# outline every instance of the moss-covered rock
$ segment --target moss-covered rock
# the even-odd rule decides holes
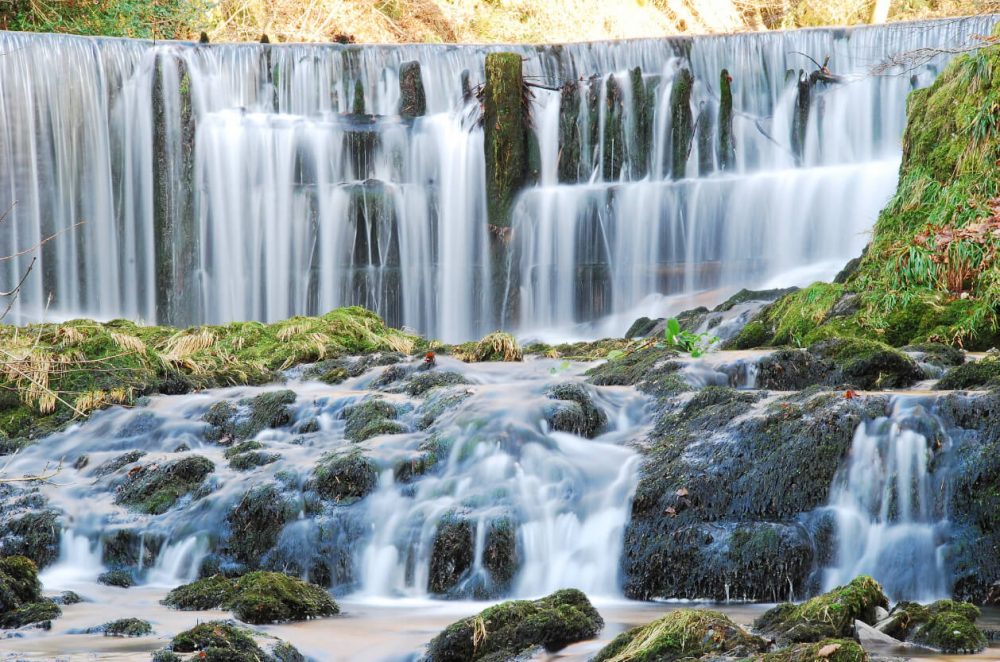
[[[623,356],[609,360],[587,371],[588,380],[593,384],[601,386],[635,386],[640,390],[655,396],[671,396],[692,390],[692,387],[677,374],[683,365],[676,361],[677,353],[670,349],[654,347],[639,348],[628,352]]]
[[[281,573],[264,571],[257,571],[232,579],[217,575],[175,588],[163,599],[163,604],[182,610],[228,609],[233,611],[235,616],[245,622],[256,624],[304,620],[339,614],[339,607],[326,591],[318,586]]]
[[[146,455],[145,451],[139,450],[131,450],[107,461],[98,466],[94,471],[94,475],[98,477],[102,477],[116,472],[128,465],[137,462]]]
[[[497,331],[486,336],[477,342],[467,343],[456,348],[454,353],[465,362],[517,362],[523,360],[523,350],[513,336],[509,333]]]
[[[414,374],[409,380],[405,386],[405,392],[411,396],[416,397],[422,397],[433,389],[450,386],[470,384],[464,376],[459,373],[451,371],[447,371],[431,370],[432,371],[421,371]]]
[[[55,602],[42,597],[37,567],[31,559],[23,556],[7,556],[0,559],[0,629],[16,628],[31,624],[40,624],[43,628],[51,620],[61,615],[61,610]]]
[[[947,653],[977,653],[985,649],[987,641],[982,631],[964,614],[954,610],[946,610],[932,614],[928,620],[917,628],[913,638],[916,643],[934,648]]]
[[[603,620],[583,593],[574,589],[565,589],[535,601],[518,600],[501,603],[485,610],[478,615],[463,619],[451,625],[429,643],[426,658],[427,662],[474,662],[478,660],[497,660],[512,659],[526,650],[540,646],[551,652],[559,650],[572,643],[592,638],[603,628]]]
[[[232,610],[236,617],[245,622],[256,624],[304,620],[329,616],[339,613],[339,607],[324,589],[296,578],[280,573],[259,571],[244,575],[235,581],[235,593],[222,607]]]
[[[0,525],[0,552],[7,555],[19,555],[28,557],[41,569],[58,559],[61,531],[61,527],[58,521],[59,515],[55,510],[40,510],[13,517]]]
[[[136,581],[134,575],[131,571],[123,569],[113,569],[100,574],[97,579],[97,582],[104,585],[122,588],[129,588],[135,585]]]
[[[123,483],[118,487],[114,502],[126,505],[141,512],[151,514],[161,514],[167,511],[182,497],[194,491],[201,486],[205,478],[214,471],[215,465],[204,456],[191,455],[168,463],[144,465],[130,472]]]
[[[644,626],[634,628],[619,635],[593,658],[593,662],[604,662],[610,660],[617,662],[671,662],[675,660],[701,658],[705,656],[722,656],[734,658],[746,658],[766,651],[769,645],[766,641],[747,632],[722,613],[701,609],[678,609]]]
[[[595,405],[591,396],[581,384],[568,383],[555,386],[548,391],[548,397],[560,403],[546,409],[546,417],[552,429],[571,433],[588,438],[594,438],[602,431],[607,424],[607,417],[603,410]]]
[[[232,598],[236,591],[236,584],[232,579],[219,575],[213,575],[172,589],[161,602],[166,605],[180,610],[191,611],[199,611],[220,608]]]
[[[292,420],[293,413],[290,406],[296,401],[296,392],[289,390],[277,390],[263,393],[251,398],[245,398],[239,401],[237,407],[228,401],[221,401],[210,407],[203,419],[213,427],[206,436],[210,439],[227,443],[255,438],[262,430],[286,427]]]
[[[819,642],[799,644],[791,646],[769,653],[758,659],[762,662],[869,662],[869,655],[857,642],[851,639],[843,638],[839,639],[825,639]]]
[[[472,566],[474,550],[474,533],[472,524],[467,520],[459,518],[452,513],[441,519],[438,524],[432,546],[428,582],[428,591],[437,594],[445,594],[455,587]]]
[[[159,552],[162,547],[163,541],[162,536],[124,528],[105,533],[101,538],[102,560],[105,565],[112,568],[129,568],[150,567],[155,564]]]
[[[171,642],[172,651],[187,653],[199,651],[204,653],[203,659],[213,662],[260,662],[266,659],[264,651],[258,646],[250,632],[233,624],[222,621],[210,621],[196,626],[175,636]]]
[[[380,398],[369,398],[359,404],[346,407],[341,414],[345,420],[345,435],[348,440],[358,443],[383,434],[395,434],[405,432],[406,428],[394,420],[399,413],[396,407],[390,403]]]
[[[276,485],[270,483],[256,486],[247,491],[239,502],[227,516],[231,531],[227,545],[230,552],[237,561],[253,568],[259,567],[262,559],[275,544],[284,525],[294,517],[293,509]]]
[[[100,629],[106,636],[129,637],[138,637],[152,634],[153,630],[151,624],[147,621],[136,618],[125,618],[109,622],[104,624]]]
[[[337,452],[325,457],[314,469],[311,485],[322,498],[346,504],[363,498],[376,489],[378,478],[378,470],[375,464],[358,450],[347,452]]]
[[[965,390],[1000,387],[1000,358],[989,356],[984,358],[959,365],[947,372],[937,384],[937,388],[944,390]]]
[[[925,378],[925,374],[909,356],[882,343],[854,338],[835,338],[818,342],[809,348],[810,353],[822,358],[831,360],[839,371],[845,383],[864,389],[882,389],[905,388]]]
[[[768,611],[755,621],[755,628],[782,643],[799,643],[818,642],[828,638],[848,638],[852,636],[855,619],[870,624],[876,623],[876,608],[888,608],[888,601],[880,585],[870,577],[862,576],[829,592],[813,598],[800,605],[785,603]]]

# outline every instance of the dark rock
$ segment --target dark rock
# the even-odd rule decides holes
[[[581,591],[573,589],[564,589],[539,600],[533,601],[520,600],[501,603],[485,610],[478,615],[454,623],[432,640],[428,646],[426,662],[474,662],[480,660],[500,661],[514,659],[521,653],[539,646],[550,652],[557,651],[572,643],[592,638],[603,628],[603,620]]]
[[[71,605],[78,604],[84,601],[83,598],[73,591],[64,591],[52,601],[59,605]]]
[[[825,384],[837,380],[836,369],[832,361],[824,360],[805,350],[787,349],[779,349],[761,358],[757,363],[757,371],[756,384],[757,388],[781,391],[795,391],[819,384]]]
[[[365,497],[376,488],[378,476],[376,465],[359,451],[335,453],[323,459],[314,470],[312,486],[321,497],[342,503],[349,503]]]
[[[264,430],[269,429],[278,429],[288,425],[292,420],[293,415],[290,406],[295,402],[296,396],[295,392],[290,390],[281,390],[262,393],[252,398],[246,398],[239,401],[238,407],[227,401],[215,403],[202,418],[213,427],[206,436],[211,440],[218,441],[251,439]]]
[[[836,338],[818,342],[809,347],[809,352],[821,359],[831,360],[841,374],[843,383],[863,389],[882,389],[905,388],[925,378],[925,375],[912,359],[901,352],[882,343],[854,338]]]
[[[580,384],[569,383],[555,386],[548,391],[548,397],[554,400],[560,401],[559,406],[551,406],[547,408],[545,414],[551,429],[566,432],[592,439],[600,434],[607,424],[607,417],[603,410],[595,405],[589,392]]]
[[[230,552],[237,561],[253,568],[259,567],[262,558],[276,544],[279,535],[285,524],[294,517],[293,509],[274,484],[262,484],[250,489],[226,518],[232,530],[227,544]]]
[[[204,480],[215,468],[213,463],[205,457],[194,455],[161,465],[149,464],[132,469],[123,483],[118,487],[115,497],[115,503],[127,505],[141,512],[152,514],[161,514],[167,511],[182,497],[194,491],[201,486]]]
[[[224,621],[210,621],[196,626],[175,636],[171,642],[172,651],[187,653],[199,651],[205,654],[199,656],[199,660],[207,660],[211,662],[259,662],[266,659],[264,651],[257,645],[249,631]]]
[[[400,106],[399,115],[410,118],[422,116],[426,113],[426,100],[419,62],[409,61],[401,64],[399,70]]]
[[[469,384],[468,380],[459,373],[448,371],[441,371],[435,370],[416,373],[408,382],[405,387],[405,392],[414,397],[422,397],[433,389],[443,387]]]
[[[112,568],[143,567],[151,567],[155,563],[163,542],[162,536],[152,534],[144,535],[138,531],[130,529],[119,529],[102,537],[102,560],[104,564]]]
[[[106,571],[98,576],[97,581],[101,584],[123,588],[129,588],[135,585],[135,579],[131,571],[121,569]]]
[[[130,637],[137,637],[150,635],[153,631],[152,627],[149,622],[136,618],[125,618],[106,623],[101,627],[101,631],[107,636]]]
[[[51,510],[44,511],[30,512],[7,521],[0,528],[0,552],[6,555],[21,555],[29,558],[41,569],[58,559],[61,528],[58,523],[58,513]]]
[[[468,521],[449,514],[442,518],[438,523],[432,547],[428,591],[435,594],[447,594],[467,574],[474,562],[474,532],[472,524]]]
[[[345,437],[354,442],[361,442],[373,437],[385,434],[398,434],[406,431],[405,427],[393,420],[399,415],[395,406],[379,398],[370,398],[359,404],[347,407],[343,411],[343,417],[346,421],[345,430]]]
[[[117,472],[122,468],[137,461],[146,455],[145,451],[137,450],[133,450],[125,453],[103,463],[95,470],[94,475],[98,477],[102,477]]]
[[[943,390],[959,390],[982,389],[1000,387],[1000,359],[988,356],[981,359],[961,364],[947,372],[943,378],[937,383],[937,388]]]

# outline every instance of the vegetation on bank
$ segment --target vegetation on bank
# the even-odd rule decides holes
[[[280,371],[299,364],[344,356],[385,352],[412,353],[420,341],[416,336],[388,328],[377,315],[359,307],[337,309],[320,317],[297,317],[272,324],[243,322],[181,330],[159,326],[143,326],[122,319],[104,323],[82,320],[22,327],[0,326],[0,447],[11,446],[14,439],[41,435],[96,409],[113,404],[130,404],[142,395],[152,393],[181,393],[196,389],[229,385],[260,384],[277,380]]]
[[[609,3],[604,0],[576,0],[572,3],[537,0],[264,0],[8,0],[0,5],[0,29],[149,38],[194,38],[204,29],[214,41],[252,41],[267,32],[275,42],[363,42],[374,43],[443,42],[552,43],[585,40],[614,39],[867,23],[874,18],[876,4],[887,4],[889,21],[965,15],[998,10],[996,0],[822,0],[693,0],[639,0]]]
[[[1000,154],[1000,46],[993,45],[955,59],[929,88],[913,91],[908,101],[908,118],[898,190],[878,219],[871,242],[860,259],[846,268],[834,283],[818,283],[793,293],[768,306],[728,346],[735,348],[784,345],[807,346],[831,336],[851,336],[877,340],[897,347],[926,342],[953,344],[977,351],[1000,344],[1000,176],[996,167]]]

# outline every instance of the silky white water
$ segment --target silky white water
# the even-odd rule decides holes
[[[453,46],[213,45],[0,33],[0,209],[12,208],[0,244],[0,255],[21,251],[50,236],[15,308],[18,319],[67,316],[122,317],[182,324],[254,319],[273,320],[348,304],[368,305],[390,321],[445,340],[466,340],[503,325],[529,335],[551,328],[571,329],[577,337],[626,330],[631,312],[652,301],[651,315],[682,309],[696,292],[828,277],[862,249],[879,210],[893,191],[909,90],[929,83],[944,64],[944,55],[912,70],[870,74],[883,59],[921,47],[952,47],[989,32],[993,16],[921,24],[538,47]],[[536,88],[532,109],[538,173],[513,211],[515,262],[502,282],[492,282],[486,213],[483,141],[476,103],[463,101],[462,72],[473,86],[482,83],[485,53],[502,49],[522,53],[527,80],[553,87],[576,87],[578,158],[567,164],[561,126],[573,95]],[[695,75],[690,107],[696,118],[717,112],[721,69],[732,74],[734,163],[724,174],[715,153],[699,153],[719,140],[713,123],[706,143],[693,139],[683,180],[671,169],[670,93],[680,66]],[[846,83],[814,87],[800,154],[792,149],[797,71],[816,67],[803,54],[828,64]],[[429,114],[411,120],[398,117],[400,63],[420,61]],[[30,253],[0,265],[2,283],[12,285],[33,258]],[[648,133],[640,133],[639,98],[647,98]],[[621,135],[609,105],[621,99]],[[628,72],[641,68],[641,90]]]
[[[824,591],[846,583],[860,575],[870,575],[881,583],[890,599],[927,601],[949,597],[951,588],[946,556],[949,530],[947,507],[950,494],[950,472],[940,456],[946,457],[951,449],[950,437],[937,420],[918,399],[901,396],[895,402],[890,416],[864,422],[857,428],[849,456],[835,478],[828,506],[834,517],[835,565],[825,571],[823,579]]]

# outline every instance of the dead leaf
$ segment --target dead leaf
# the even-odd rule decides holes
[[[841,644],[828,644],[820,649],[817,653],[817,657],[822,658],[829,658],[841,648]]]
[[[676,495],[679,497],[687,497],[689,493],[689,491],[685,488],[681,488],[676,491]]]
[[[677,513],[676,514],[676,510],[672,507],[667,507],[665,511],[665,514],[669,515],[671,517],[675,517]]]

